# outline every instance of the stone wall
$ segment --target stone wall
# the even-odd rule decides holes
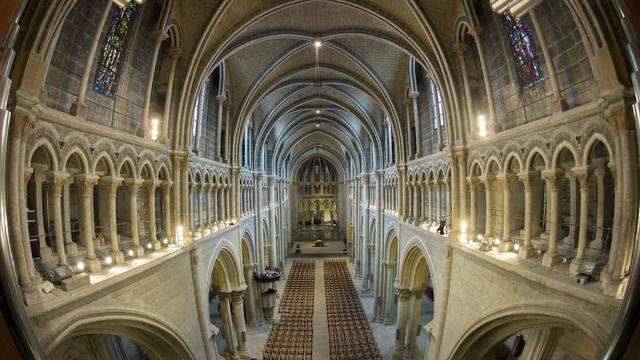
[[[123,323],[135,318],[145,319],[134,323],[149,330],[149,324],[160,324],[178,336],[175,340],[187,347],[194,357],[200,359],[205,358],[205,352],[201,335],[194,293],[193,281],[189,253],[182,250],[167,256],[164,261],[156,261],[143,265],[137,270],[130,271],[70,294],[63,294],[44,304],[28,308],[29,314],[34,321],[38,337],[47,354],[53,351],[58,344],[76,331],[81,332],[84,326],[101,325],[101,317],[110,315],[107,326],[118,330]],[[120,333],[121,336],[131,336],[131,334]]]
[[[142,123],[145,94],[156,36],[154,32],[160,13],[160,1],[146,1],[136,14],[130,27],[127,42],[120,63],[116,90],[113,97],[107,97],[93,90],[92,86],[97,64],[101,56],[102,45],[98,47],[93,62],[86,97],[86,119],[119,130],[135,134]],[[80,82],[86,61],[87,53],[86,49],[90,48],[95,30],[106,1],[92,1],[84,0],[78,2],[72,9],[62,29],[50,66],[45,86],[48,96],[48,105],[60,111],[69,112],[79,90]],[[100,44],[103,44],[109,31],[110,15],[103,29]]]
[[[553,108],[553,92],[549,73],[536,32],[531,20],[527,19],[539,55],[538,60],[542,67],[544,78],[543,82],[523,91],[519,82],[514,64],[511,45],[504,19],[501,15],[493,13],[487,4],[477,7],[482,27],[481,39],[489,72],[489,76],[494,94],[495,112],[496,120],[501,130],[509,129],[551,115]],[[561,92],[570,107],[574,107],[588,102],[591,98],[590,89],[593,83],[593,77],[582,41],[569,10],[562,1],[545,1],[538,12],[544,36],[547,42],[556,71]],[[554,14],[552,18],[549,14]]]

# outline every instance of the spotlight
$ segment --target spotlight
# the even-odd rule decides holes
[[[147,248],[148,249],[152,249],[152,246],[150,242],[149,243],[148,242],[146,246]]]
[[[515,245],[514,243],[514,249],[515,251],[519,251],[520,247],[520,245],[516,243]]]
[[[316,124],[316,128],[317,126],[319,129],[320,125],[321,124]]]
[[[461,221],[460,226],[462,232],[465,233],[466,233],[468,226],[467,222],[465,221]]]
[[[322,42],[319,40],[315,40],[313,43],[314,47],[319,48],[322,46]]]
[[[319,110],[315,110],[316,115],[317,114],[320,114],[322,112]]]
[[[129,257],[133,257],[134,253],[135,252],[131,249],[130,248],[127,252],[127,254]]]
[[[105,259],[105,263],[108,265],[111,265],[113,261],[112,257],[111,256],[107,256]]]
[[[163,244],[167,245],[168,244],[168,240],[166,237],[163,241]]]
[[[82,262],[78,262],[76,265],[77,270],[80,271],[84,271],[85,268],[85,264]]]
[[[494,243],[495,245],[499,245],[501,241],[499,240],[501,239],[494,239]]]
[[[484,239],[483,235],[479,234],[477,236],[477,240],[482,241]]]

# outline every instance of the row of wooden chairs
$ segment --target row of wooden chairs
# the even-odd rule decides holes
[[[274,321],[269,332],[263,355],[264,360],[312,360],[313,336],[313,303],[315,276],[315,261],[294,261],[281,298],[279,308],[281,316],[279,321]]]
[[[324,261],[324,272],[326,292],[328,326],[329,330],[330,360],[381,359],[369,322],[364,312],[357,292],[354,286],[345,261]]]

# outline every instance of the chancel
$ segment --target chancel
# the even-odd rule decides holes
[[[639,6],[632,0],[379,0],[361,1],[339,0],[3,0],[0,6],[0,168],[0,293],[8,358],[85,359],[213,359],[316,360],[395,359],[461,360],[466,359],[620,359],[637,318],[632,296],[640,291],[640,248],[636,242],[639,200],[637,123],[640,112]]]

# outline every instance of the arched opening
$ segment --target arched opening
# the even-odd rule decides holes
[[[567,148],[563,148],[558,155],[556,163],[556,169],[559,170],[560,176],[558,182],[559,210],[558,215],[559,219],[558,240],[559,250],[567,254],[572,254],[577,242],[578,231],[577,226],[579,220],[578,215],[580,200],[580,186],[573,171],[576,164],[576,160],[572,152]]]
[[[236,358],[240,355],[247,355],[244,295],[245,291],[240,285],[241,274],[239,274],[234,254],[226,248],[222,248],[218,254],[214,263],[209,290],[208,302],[209,306],[209,321],[220,329],[223,334],[215,339],[218,350],[225,349],[220,353],[227,358]]]
[[[606,145],[602,141],[596,140],[589,150],[588,161],[589,172],[588,175],[588,192],[589,202],[588,221],[587,228],[588,254],[592,259],[600,263],[606,263],[611,246],[613,231],[614,210],[616,186],[616,180],[611,168],[615,166],[612,160]]]
[[[185,342],[172,328],[149,317],[136,313],[120,312],[105,312],[61,328],[56,338],[48,346],[46,352],[46,358],[57,359],[125,359],[129,360],[138,359],[195,359]]]
[[[515,157],[511,157],[505,165],[504,179],[502,183],[503,189],[503,240],[505,244],[509,243],[517,243],[521,242],[521,231],[524,230],[525,194],[524,183],[518,178],[521,171],[521,167],[519,162]]]
[[[512,314],[505,312],[497,318],[489,316],[487,321],[467,331],[466,335],[461,338],[454,350],[450,359],[454,360],[463,359],[563,359],[591,359],[596,354],[600,353],[600,345],[593,337],[564,317],[558,317],[541,313],[536,313],[534,309],[515,309]]]
[[[528,178],[530,189],[530,222],[524,226],[529,226],[530,236],[535,247],[539,248],[545,238],[548,240],[548,216],[547,212],[548,206],[547,187],[541,173],[546,169],[546,164],[544,159],[540,153],[536,151],[533,155],[529,162],[528,169]]]
[[[55,170],[55,166],[53,162],[52,156],[47,147],[41,145],[34,151],[30,161],[32,173],[27,185],[27,216],[29,236],[29,240],[33,257],[40,272],[49,270],[55,266],[58,262],[58,257],[54,255],[54,249],[56,253],[60,250],[56,247],[54,226],[50,203],[51,201],[51,184],[48,178],[51,171]]]
[[[150,359],[154,358],[152,351],[137,343],[128,337],[124,336],[109,334],[85,334],[71,337],[61,344],[47,357],[53,360],[110,359],[134,360],[143,359]]]
[[[395,295],[395,285],[399,253],[399,242],[397,234],[393,231],[389,236],[387,240],[388,244],[385,266],[385,272],[383,280],[384,298],[385,298],[384,305],[384,316],[383,321],[385,325],[391,324],[396,320],[397,308],[397,298]]]
[[[434,292],[430,269],[425,255],[418,246],[413,246],[405,254],[398,278],[397,287],[397,321],[396,340],[394,352],[394,357],[413,358],[425,358],[429,343],[435,341],[430,334],[422,328],[434,319]]]

